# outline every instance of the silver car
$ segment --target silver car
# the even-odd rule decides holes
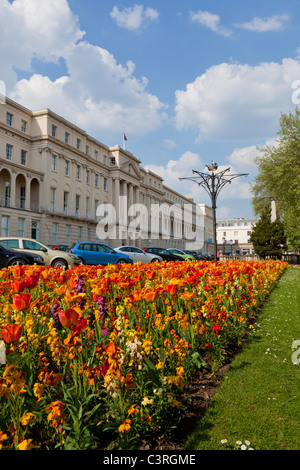
[[[40,255],[43,259],[46,267],[50,266],[59,267],[67,269],[76,265],[82,264],[80,259],[75,255],[70,254],[63,251],[53,250],[35,239],[18,237],[0,237],[0,243],[1,243],[9,248],[20,251],[24,251]]]
[[[121,246],[113,249],[121,253],[124,253],[130,257],[134,263],[137,262],[146,263],[163,261],[163,259],[159,256],[155,254],[146,253],[141,249],[137,247],[131,246]]]

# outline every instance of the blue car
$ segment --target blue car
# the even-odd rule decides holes
[[[69,247],[68,252],[73,254],[77,256],[81,259],[82,263],[89,265],[104,265],[122,263],[132,264],[133,262],[131,258],[126,254],[117,252],[110,247],[104,244],[100,243],[85,242],[81,242],[73,245]]]

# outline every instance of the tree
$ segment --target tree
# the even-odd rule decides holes
[[[254,211],[256,215],[262,215],[265,210],[270,207],[271,199],[275,200],[276,204],[277,216],[282,219],[286,232],[289,244],[294,249],[300,248],[300,111],[297,107],[294,114],[281,114],[280,123],[279,137],[275,145],[265,146],[259,150],[264,154],[256,158],[255,162],[258,166],[258,174],[251,189],[254,196],[252,200]]]
[[[281,258],[283,251],[287,247],[286,240],[286,236],[284,227],[283,223],[278,220],[271,222],[270,211],[265,211],[262,215],[260,219],[253,229],[251,234],[250,239],[253,245],[255,251],[259,257],[264,259],[267,257],[278,259],[282,259]]]

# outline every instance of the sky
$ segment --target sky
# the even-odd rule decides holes
[[[193,176],[192,170],[207,172],[206,166],[213,160],[218,164],[218,172],[230,167],[226,174],[247,174],[224,186],[217,201],[217,220],[238,217],[253,217],[250,188],[258,169],[254,161],[265,145],[277,145],[280,115],[294,111],[300,96],[300,50],[299,24],[300,0],[250,0],[153,0],[132,2],[127,0],[0,0],[0,80],[7,96],[32,110],[48,108],[80,127],[93,137],[108,146],[123,145],[123,128],[127,137],[126,149],[141,160],[141,165],[161,175],[166,185],[199,203],[211,204],[203,188],[188,180],[179,179]]]

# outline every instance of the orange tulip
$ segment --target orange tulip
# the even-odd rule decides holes
[[[185,292],[181,294],[181,296],[183,299],[187,301],[192,299],[194,296],[194,292]]]
[[[143,296],[146,301],[149,302],[155,302],[157,300],[158,296],[158,292],[154,290],[150,290],[146,292],[145,292]]]
[[[3,339],[5,343],[9,344],[18,341],[20,337],[22,329],[22,326],[20,326],[16,324],[10,324],[1,328],[0,332]]]
[[[63,327],[70,328],[76,325],[80,317],[80,313],[76,310],[73,308],[68,308],[68,309],[64,311],[60,310],[58,312],[59,318],[61,323]]]
[[[13,295],[13,306],[16,310],[20,311],[27,310],[30,306],[32,297],[31,294],[22,292],[23,293]]]

